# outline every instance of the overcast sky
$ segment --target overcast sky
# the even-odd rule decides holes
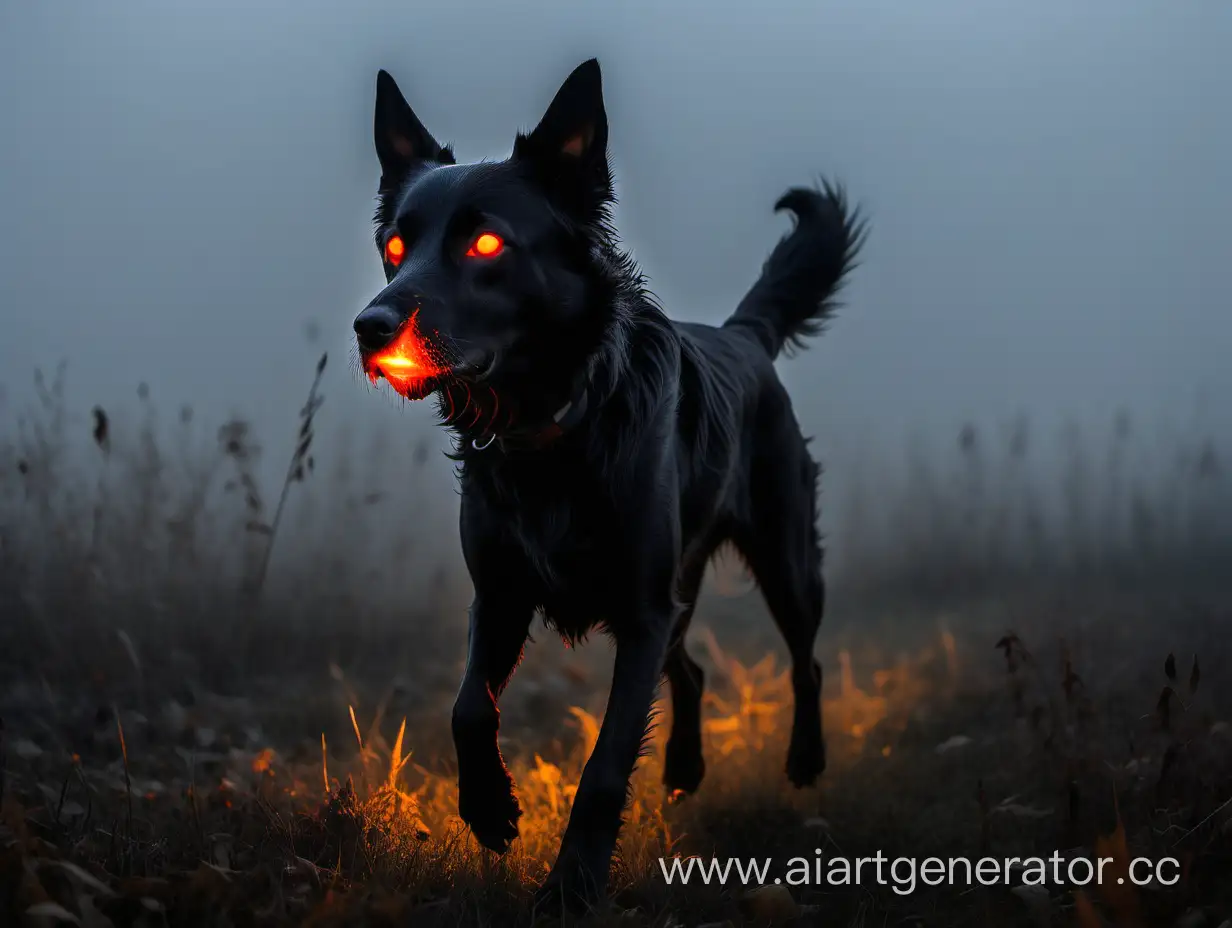
[[[823,172],[844,182],[872,219],[872,235],[842,316],[811,352],[781,365],[805,424],[824,450],[865,432],[899,436],[917,426],[948,429],[970,416],[992,421],[1023,410],[1044,419],[1071,414],[1106,420],[1119,404],[1143,416],[1190,417],[1201,394],[1217,404],[1230,393],[1232,338],[1232,4],[1221,2],[935,0],[546,2],[440,3],[290,0],[4,0],[0,15],[0,379],[19,400],[34,365],[69,359],[74,402],[128,403],[141,379],[170,407],[187,400],[212,417],[241,411],[286,432],[322,347],[331,350],[328,418],[416,429],[431,418],[427,404],[406,409],[363,386],[345,367],[353,317],[383,282],[369,230],[378,170],[370,136],[376,70],[389,69],[429,129],[464,159],[504,156],[517,129],[532,126],[571,67],[593,55],[602,62],[623,234],[672,316],[718,322],[732,310],[787,221],[769,211],[780,191]],[[309,321],[320,327],[316,348],[302,334]]]

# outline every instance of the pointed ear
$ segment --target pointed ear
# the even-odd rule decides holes
[[[531,167],[535,176],[562,205],[572,210],[588,213],[610,200],[612,184],[607,154],[608,127],[602,92],[600,67],[596,59],[590,59],[577,67],[563,83],[536,128],[528,135],[518,135],[514,148],[514,159]]]
[[[455,160],[451,149],[440,145],[425,128],[406,101],[393,78],[387,71],[380,70],[378,74],[374,122],[374,137],[376,150],[382,169],[382,187],[402,179],[415,163],[425,161],[453,164]]]

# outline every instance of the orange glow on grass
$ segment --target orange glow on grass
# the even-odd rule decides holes
[[[417,311],[412,313],[395,338],[388,346],[368,358],[365,364],[366,372],[373,383],[382,378],[388,381],[393,389],[406,399],[422,399],[426,394],[425,387],[430,379],[443,373],[447,370],[434,360],[431,348],[418,332]]]
[[[274,756],[273,750],[269,748],[265,748],[258,753],[253,759],[251,763],[252,771],[257,774],[272,773],[272,763]]]
[[[502,237],[490,232],[486,232],[481,234],[475,239],[467,253],[468,257],[483,257],[487,258],[494,257],[503,251],[504,243]]]
[[[341,703],[356,742],[329,757],[324,733],[320,737],[320,757],[292,761],[265,748],[248,757],[262,789],[291,797],[295,809],[314,808],[327,829],[357,825],[365,855],[394,859],[417,853],[431,860],[451,860],[460,837],[479,868],[487,866],[467,828],[459,831],[457,782],[446,764],[410,754],[414,737],[404,716],[397,725],[379,706],[374,715],[349,701]],[[720,791],[748,786],[778,796],[787,787],[778,774],[765,783],[766,764],[778,767],[790,737],[794,700],[790,669],[772,654],[747,664],[722,649],[708,630],[702,634],[716,672],[710,677],[704,713],[705,753]],[[854,658],[845,650],[831,660],[837,677],[822,700],[833,760],[850,776],[830,783],[858,780],[868,759],[885,766],[904,751],[897,741],[919,709],[938,704],[925,697],[949,698],[931,690],[938,672],[947,673],[948,642],[887,665],[879,647],[857,663],[868,670],[868,684],[858,685]],[[556,856],[586,763],[598,740],[601,718],[584,708],[560,702],[572,731],[540,754],[529,748],[507,755],[522,811],[511,877],[528,887],[539,880]],[[657,727],[633,782],[622,840],[632,859],[649,860],[691,854],[689,832],[675,832],[695,819],[683,792],[665,792],[661,781],[669,727]],[[247,778],[240,782],[223,781],[223,794],[209,797],[221,805],[229,800],[238,808],[252,797],[255,788]],[[830,827],[807,799],[791,802],[805,828]],[[321,879],[317,865],[301,857],[292,865],[316,887]],[[579,683],[577,663],[565,663],[558,671]]]

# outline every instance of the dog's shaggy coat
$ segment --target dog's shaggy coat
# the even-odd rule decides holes
[[[703,778],[701,727],[702,670],[685,651],[684,640],[706,564],[720,544],[732,543],[747,560],[790,651],[795,705],[786,774],[798,787],[813,783],[826,766],[820,707],[821,667],[812,654],[825,600],[817,505],[819,467],[811,457],[773,363],[782,351],[821,331],[862,242],[864,226],[836,186],[790,189],[775,206],[793,213],[796,227],[774,247],[758,280],[722,327],[672,322],[648,293],[632,260],[619,247],[609,218],[613,195],[599,65],[592,59],[570,74],[533,132],[518,135],[509,160],[463,165],[423,127],[388,74],[379,74],[374,135],[382,170],[377,218],[377,248],[398,235],[400,262],[386,261],[388,285],[354,321],[365,369],[413,318],[438,368],[414,389],[415,397],[436,394],[442,419],[454,432],[462,493],[460,539],[474,587],[466,668],[453,713],[461,816],[484,846],[503,852],[516,836],[520,808],[497,742],[498,699],[519,661],[535,613],[570,640],[602,626],[616,642],[615,668],[605,719],[578,788],[557,860],[541,892],[546,899],[589,902],[604,893],[629,785],[662,675],[669,681],[673,712],[664,776],[668,790],[694,792]],[[499,237],[499,254],[479,257],[472,245],[485,232]]]

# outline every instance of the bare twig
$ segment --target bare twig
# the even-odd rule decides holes
[[[113,705],[113,709],[121,751],[125,781],[127,805],[127,820],[126,824],[127,838],[125,850],[125,859],[128,860],[132,840],[133,806],[131,780],[126,742],[118,708]]]
[[[291,486],[294,482],[303,481],[314,465],[313,458],[309,455],[314,435],[313,430],[314,418],[323,402],[319,389],[328,354],[322,354],[317,364],[314,378],[305,404],[300,414],[300,427],[296,443],[284,480],[273,518],[268,527],[263,527],[267,539],[262,558],[253,582],[252,593],[258,596],[263,587],[277,534]]]

